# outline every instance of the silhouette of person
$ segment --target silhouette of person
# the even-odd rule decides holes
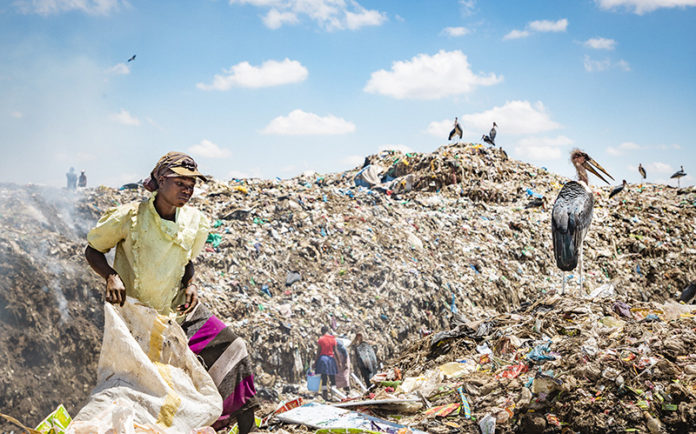
[[[75,190],[76,189],[77,179],[77,175],[76,175],[74,167],[70,167],[69,171],[66,175],[67,179],[67,189],[71,190]]]
[[[86,187],[87,185],[87,178],[84,170],[82,170],[80,176],[79,175],[78,187]]]

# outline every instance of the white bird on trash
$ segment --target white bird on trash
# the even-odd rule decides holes
[[[613,180],[610,174],[587,154],[579,149],[574,149],[571,153],[571,161],[576,169],[579,181],[570,181],[565,184],[554,202],[551,219],[554,254],[557,265],[563,272],[562,295],[565,291],[566,272],[573,270],[580,264],[580,288],[583,289],[583,240],[589,229],[592,220],[594,200],[592,191],[589,186],[587,170],[605,182],[609,184],[595,169],[596,167]]]
[[[462,130],[458,122],[458,118],[456,117],[455,116],[454,127],[453,129],[449,134],[448,140],[452,140],[452,138],[456,135],[458,135],[460,140],[462,138],[462,134],[463,134]]]
[[[676,172],[669,178],[674,179],[676,178],[678,182],[678,189],[680,186],[680,178],[681,178],[687,175],[686,174],[683,168],[683,166],[680,166],[680,171]]]

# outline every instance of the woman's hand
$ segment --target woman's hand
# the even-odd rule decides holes
[[[124,285],[119,275],[115,273],[108,275],[106,282],[105,301],[114,304],[118,303],[121,307],[124,305],[126,298],[126,290]]]
[[[195,306],[196,306],[198,302],[197,287],[195,284],[189,284],[185,291],[185,304],[179,306],[178,309],[182,314],[187,314],[192,311]]]

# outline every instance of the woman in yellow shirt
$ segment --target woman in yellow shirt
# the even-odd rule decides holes
[[[155,192],[149,200],[124,205],[108,210],[89,233],[85,256],[91,267],[106,280],[105,300],[110,303],[123,305],[128,295],[166,315],[176,311],[189,340],[189,346],[203,361],[223,398],[223,413],[215,428],[224,427],[236,416],[241,434],[247,432],[253,427],[254,411],[257,406],[250,359],[244,341],[236,335],[198,301],[198,292],[193,280],[195,271],[192,261],[201,251],[206,241],[209,229],[208,219],[199,210],[186,205],[193,193],[196,177],[205,180],[191,156],[176,152],[170,152],[161,158],[144,184],[145,189]],[[104,253],[116,247],[113,268],[108,263]]]

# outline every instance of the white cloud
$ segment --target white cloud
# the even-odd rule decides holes
[[[275,86],[300,82],[306,79],[308,75],[308,71],[300,62],[286,58],[282,61],[269,60],[264,62],[260,67],[252,66],[246,61],[235,65],[225,71],[226,75],[215,74],[212,84],[197,83],[197,88],[204,90],[228,90],[235,86],[251,88],[257,88]]]
[[[484,75],[476,75],[471,69],[466,56],[460,51],[441,51],[434,55],[420,54],[407,61],[399,61],[393,62],[391,71],[381,70],[372,73],[370,79],[364,88],[367,93],[376,93],[403,100],[408,98],[430,100],[471,92],[478,86],[488,86],[501,82],[503,78],[494,74]]]
[[[291,111],[288,116],[279,116],[272,120],[261,132],[265,134],[290,135],[339,135],[354,132],[356,128],[354,124],[341,118],[331,115],[323,117],[313,113],[305,112],[299,109]]]
[[[273,29],[277,29],[286,24],[295,24],[299,22],[299,20],[296,14],[292,12],[283,12],[276,10],[278,9],[273,8],[263,17],[263,21],[265,25],[269,28]]]
[[[615,66],[625,71],[630,71],[631,69],[629,64],[625,60],[621,59],[619,61],[615,63]]]
[[[446,119],[441,121],[434,121],[430,122],[426,130],[426,132],[433,136],[440,138],[443,138],[448,136],[453,127],[453,120]]]
[[[12,111],[11,113],[10,111],[10,116],[16,119],[20,119],[24,116],[22,112],[18,111]]]
[[[479,131],[487,134],[494,121],[498,124],[498,134],[536,134],[560,128],[559,124],[551,120],[541,100],[533,104],[527,101],[522,101],[516,100],[507,102],[502,106],[493,108],[483,112],[471,114],[467,114],[460,116],[459,120],[465,130],[474,131]]]
[[[356,155],[349,155],[342,159],[341,162],[346,165],[350,167],[354,167],[361,166],[365,160],[364,156]]]
[[[476,4],[476,0],[459,0],[459,3],[462,7],[463,14],[466,16],[473,14]]]
[[[389,151],[399,151],[405,154],[414,152],[415,151],[411,148],[405,145],[399,144],[396,144],[392,145],[383,145],[378,148],[378,152]]]
[[[591,38],[584,42],[583,45],[589,48],[601,50],[613,50],[616,45],[616,40],[604,38],[600,37],[595,38]]]
[[[139,126],[141,122],[139,119],[133,116],[127,111],[125,109],[121,109],[119,113],[110,115],[110,119],[121,124],[131,126]]]
[[[220,148],[218,145],[204,138],[200,143],[188,148],[188,151],[194,155],[206,158],[226,158],[232,154],[229,150]]]
[[[601,8],[607,10],[621,8],[631,10],[636,14],[640,15],[654,11],[660,8],[672,8],[679,7],[683,8],[691,6],[696,6],[696,0],[594,0]]]
[[[458,37],[466,35],[471,33],[471,30],[467,28],[463,27],[447,27],[443,29],[442,33],[448,36],[453,37]]]
[[[71,11],[80,11],[92,15],[107,15],[113,11],[117,11],[120,7],[129,5],[125,0],[15,0],[14,5],[21,13],[42,15],[46,16]]]
[[[541,160],[545,161],[552,160],[557,160],[562,158],[562,148],[573,144],[574,140],[562,135],[554,137],[526,137],[519,140],[514,148],[516,154],[532,160]]]
[[[568,24],[568,20],[564,18],[556,21],[542,20],[538,20],[530,22],[528,26],[532,30],[538,32],[562,32],[566,31]]]
[[[620,69],[624,71],[631,71],[630,65],[626,61],[622,59],[618,61],[614,62],[611,59],[607,58],[600,60],[596,60],[587,55],[585,55],[583,64],[586,71],[591,72],[598,72],[607,70],[611,68],[616,68]]]
[[[537,20],[529,22],[526,27],[526,30],[512,30],[503,37],[503,40],[511,40],[525,38],[536,32],[565,32],[568,25],[568,20],[564,18],[556,21],[544,20]]]
[[[532,34],[528,31],[522,30],[513,30],[506,34],[503,38],[503,40],[508,40],[525,38],[531,35],[529,34]]]
[[[657,146],[658,149],[663,150],[679,150],[683,148],[678,144],[673,144],[669,145],[665,144],[661,144]]]
[[[667,174],[671,174],[677,171],[672,167],[672,166],[666,163],[662,162],[655,162],[645,165],[646,172],[650,173]]]
[[[380,26],[386,19],[385,15],[379,11],[363,9],[357,13],[355,13],[348,11],[345,12],[345,19],[346,27],[350,30],[356,30],[365,26]]]
[[[646,148],[648,147],[643,147],[635,143],[631,142],[624,142],[615,147],[607,147],[607,153],[614,156],[619,156],[624,155],[628,151],[632,151]]]
[[[108,73],[118,75],[126,75],[130,73],[130,69],[126,64],[122,63],[118,63],[107,70]]]
[[[302,16],[306,17],[315,22],[322,28],[328,31],[343,30],[347,29],[354,30],[367,26],[378,26],[387,20],[386,13],[375,10],[368,10],[354,0],[229,0],[230,4],[246,4],[260,8],[269,10],[263,19],[265,25],[274,30],[285,24],[297,24]]]
[[[497,123],[498,134],[513,135],[537,134],[557,129],[562,125],[552,121],[543,104],[539,101],[533,104],[527,101],[507,101],[503,106],[497,106],[483,112],[459,115],[459,122],[463,132],[463,139],[478,140],[484,134],[488,134],[493,122]],[[453,118],[439,121],[431,121],[425,131],[435,137],[446,138],[453,127]],[[533,141],[535,145],[541,143],[547,146],[563,144],[563,140],[571,140],[559,135],[557,138],[526,138]],[[523,140],[517,144],[525,145],[530,144]]]
[[[677,150],[681,149],[681,146],[677,144],[673,144],[669,145],[665,144],[649,145],[641,145],[631,142],[624,142],[615,147],[607,147],[607,153],[613,156],[622,156],[631,151],[644,150],[659,150],[663,151],[672,150]]]

